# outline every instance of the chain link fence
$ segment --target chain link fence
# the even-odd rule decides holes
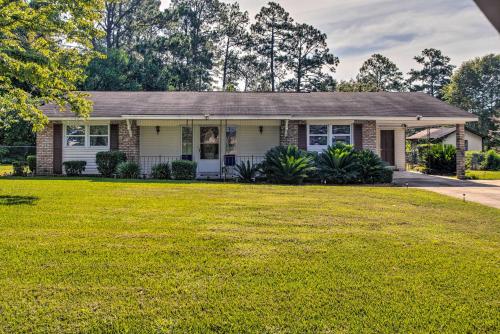
[[[8,146],[0,145],[0,164],[10,164],[15,161],[26,161],[26,157],[30,155],[36,155],[36,146]]]

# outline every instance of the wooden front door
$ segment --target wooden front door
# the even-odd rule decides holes
[[[391,166],[395,166],[395,153],[394,134],[394,130],[381,130],[380,144],[380,148],[381,156],[382,160],[386,162]]]

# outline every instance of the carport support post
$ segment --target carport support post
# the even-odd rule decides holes
[[[457,124],[456,127],[456,173],[458,179],[465,179],[465,124]]]

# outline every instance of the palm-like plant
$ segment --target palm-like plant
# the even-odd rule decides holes
[[[387,172],[385,171],[386,167],[386,163],[383,162],[379,156],[370,150],[362,150],[357,153],[358,165],[359,177],[363,183],[377,183],[382,181]]]
[[[247,160],[246,162],[242,161],[238,164],[235,167],[239,181],[246,183],[250,183],[251,182],[255,179],[256,173],[257,170],[255,166],[250,163],[251,162]]]
[[[319,156],[318,161],[319,174],[323,180],[324,180],[328,183],[343,184],[352,183],[358,181],[360,173],[359,172],[359,166],[356,154],[352,147],[353,146],[338,143],[336,145],[330,146]]]
[[[267,152],[264,160],[261,165],[261,170],[268,180],[275,183],[294,184],[300,184],[315,169],[312,157],[299,149],[295,146],[290,145],[286,147],[279,146],[272,149]]]

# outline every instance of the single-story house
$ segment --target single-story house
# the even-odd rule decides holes
[[[293,144],[304,150],[320,152],[334,142],[343,142],[374,151],[394,169],[405,170],[405,131],[407,127],[418,127],[442,125],[454,125],[457,130],[457,143],[463,148],[464,123],[478,120],[473,115],[423,93],[394,93],[384,92],[362,93],[252,93],[206,92],[88,92],[93,103],[93,113],[86,119],[77,118],[68,110],[61,111],[54,105],[45,105],[42,109],[50,121],[44,130],[37,135],[37,173],[42,175],[63,173],[62,162],[70,160],[87,160],[87,174],[97,174],[95,159],[97,151],[120,150],[126,153],[128,159],[139,162],[146,175],[154,164],[180,159],[197,161],[199,177],[221,177],[227,166],[246,160],[256,163],[261,161],[266,151],[275,146]],[[459,171],[462,175],[463,162],[459,155],[458,163]]]
[[[425,129],[414,134],[406,138],[414,145],[418,144],[417,143],[430,141],[434,143],[438,143],[447,144],[451,145],[456,146],[456,127],[439,127],[437,128],[431,128]],[[465,151],[483,151],[483,136],[475,131],[466,127],[465,130],[465,137],[464,141]]]

